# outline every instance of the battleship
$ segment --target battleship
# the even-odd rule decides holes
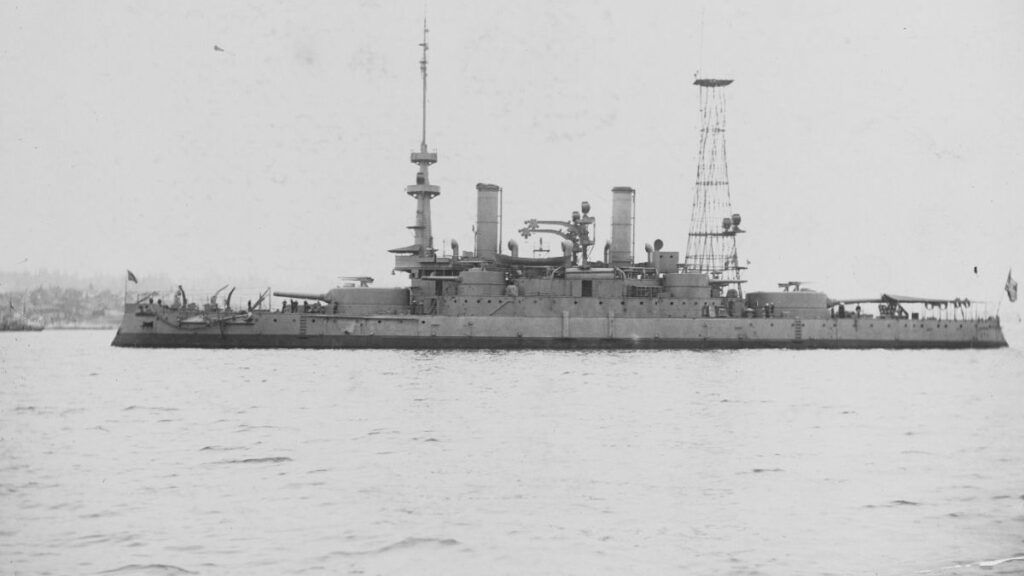
[[[773,290],[746,291],[736,238],[746,232],[741,216],[732,209],[725,157],[725,90],[733,80],[698,77],[694,83],[700,94],[701,129],[691,221],[685,253],[667,250],[660,239],[646,244],[638,255],[635,234],[636,190],[628,186],[611,187],[610,239],[599,248],[590,204],[584,201],[564,219],[530,219],[517,231],[523,239],[553,237],[552,250],[530,252],[513,239],[504,244],[501,239],[503,191],[497,184],[477,183],[474,250],[462,250],[456,241],[441,251],[435,248],[430,209],[442,190],[430,181],[430,168],[438,162],[438,154],[427,147],[427,34],[424,26],[421,61],[423,122],[420,146],[409,158],[416,167],[415,181],[404,190],[416,203],[412,245],[391,249],[395,271],[408,275],[407,286],[374,288],[372,277],[346,277],[343,285],[323,292],[264,291],[255,302],[235,310],[229,291],[223,303],[217,298],[226,288],[197,303],[179,286],[168,302],[152,293],[126,298],[123,320],[112,345],[125,347],[264,348],[526,349],[917,348],[993,348],[1006,346],[998,316],[986,315],[967,298],[933,299],[884,294],[877,297],[837,300],[800,282],[781,282]]]

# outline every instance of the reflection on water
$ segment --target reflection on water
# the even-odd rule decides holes
[[[1024,554],[1024,355],[1019,348],[989,351],[476,352],[131,350],[110,348],[110,332],[0,333],[0,557],[5,574],[280,574],[284,573],[419,574],[1021,574]]]

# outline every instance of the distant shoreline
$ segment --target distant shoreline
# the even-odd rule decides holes
[[[114,324],[69,324],[67,325],[46,325],[45,330],[114,330],[118,328],[118,325]]]

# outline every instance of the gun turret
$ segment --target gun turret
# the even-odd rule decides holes
[[[272,294],[276,297],[300,299],[301,300],[315,300],[327,303],[333,302],[333,300],[329,294],[315,294],[292,292],[278,292],[276,291]]]
[[[361,315],[368,314],[408,314],[410,307],[409,288],[341,287],[331,289],[323,294],[292,292],[274,292],[275,296],[287,299],[324,302],[332,313]]]

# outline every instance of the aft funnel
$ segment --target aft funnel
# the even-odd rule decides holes
[[[615,187],[612,191],[612,232],[610,260],[609,264],[619,267],[624,266],[632,266],[634,262],[634,230],[635,208],[635,189],[628,187]]]

